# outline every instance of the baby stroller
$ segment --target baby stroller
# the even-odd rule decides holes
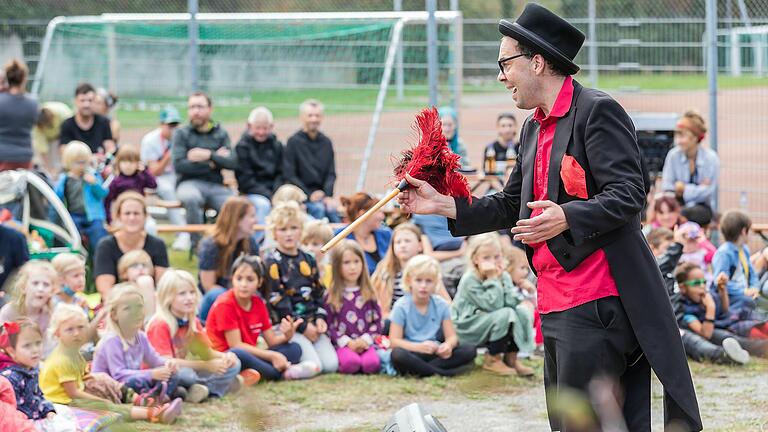
[[[58,254],[67,252],[78,253],[87,258],[87,253],[83,247],[80,235],[65,206],[59,199],[50,185],[42,176],[30,170],[20,169],[0,172],[0,207],[4,208],[6,214],[28,238],[30,246],[30,259],[45,259],[49,260]]]

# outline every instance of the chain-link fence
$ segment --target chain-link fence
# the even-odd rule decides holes
[[[708,116],[705,0],[546,0],[540,2],[568,19],[589,36],[576,61],[583,68],[575,79],[610,92],[632,113],[679,113],[692,108]],[[305,74],[260,71],[242,60],[245,55],[230,55],[237,64],[217,66],[207,61],[223,49],[210,46],[201,50],[200,80],[223,104],[217,105],[217,115],[234,129],[229,132],[237,136],[246,109],[262,102],[278,113],[277,132],[284,139],[298,127],[295,115],[299,100],[312,96],[322,98],[330,111],[326,126],[337,141],[340,162],[344,167],[339,183],[342,194],[353,190],[367,133],[348,133],[353,129],[367,131],[375,98],[375,85],[382,74],[390,29],[333,42],[339,47],[339,67],[309,66]],[[718,0],[718,151],[721,159],[720,208],[747,206],[756,220],[768,221],[768,192],[764,191],[768,153],[763,145],[768,132],[768,77],[768,0]],[[437,7],[443,11],[458,3],[463,14],[462,49],[458,53],[448,28],[441,29],[440,44],[441,83],[440,104],[454,102],[448,65],[458,55],[462,57],[463,93],[461,108],[460,133],[476,165],[484,146],[495,138],[494,121],[498,112],[514,110],[509,94],[495,81],[499,35],[496,27],[499,17],[514,17],[523,9],[524,0],[440,0]],[[97,1],[31,0],[21,9],[7,2],[0,6],[0,60],[22,55],[35,75],[47,23],[55,16],[94,15],[105,13],[178,13],[187,11],[187,0],[119,1]],[[394,73],[365,188],[380,193],[389,172],[389,156],[405,145],[414,111],[426,104],[426,59],[423,28],[414,30],[404,36],[403,67],[404,91],[400,99],[397,93],[398,74]],[[139,57],[124,54],[113,72],[137,83],[134,89],[119,83],[117,90],[125,95],[118,113],[130,140],[151,128],[155,109],[168,100],[179,103],[190,75],[179,59],[173,85],[161,85],[167,69],[137,78],[130,75]],[[344,0],[200,0],[200,13],[390,11],[397,7],[405,11],[424,10],[425,0],[361,0],[352,3]],[[275,47],[272,53],[282,61],[310,60],[320,52],[334,53],[333,43],[307,51]],[[258,93],[258,83],[266,79],[286,86],[295,84],[304,90],[297,92]],[[90,71],[99,76],[82,75],[99,85],[109,87],[109,65],[90,66]],[[343,76],[351,77],[335,89],[314,85],[333,75]],[[232,70],[243,69],[239,79],[217,79],[215,70]],[[65,100],[72,83],[53,85]],[[85,72],[88,61],[79,66]],[[167,90],[178,86],[171,96]]]

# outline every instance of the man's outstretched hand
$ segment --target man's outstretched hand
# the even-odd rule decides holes
[[[397,200],[404,212],[418,214],[438,214],[452,219],[456,219],[456,210],[455,203],[452,197],[438,193],[430,184],[425,181],[415,179],[406,173],[406,180],[411,186],[399,194]]]
[[[523,219],[518,221],[515,227],[511,230],[514,235],[514,239],[520,241],[525,244],[530,244],[542,242],[551,239],[569,228],[563,209],[557,204],[551,201],[548,200],[544,201],[534,201],[527,204],[530,209],[543,209],[542,213],[529,219]]]

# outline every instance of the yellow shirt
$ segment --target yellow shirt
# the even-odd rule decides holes
[[[72,354],[67,354],[59,344],[44,362],[41,369],[39,379],[40,388],[46,399],[54,403],[64,404],[68,404],[73,401],[67,394],[61,383],[75,381],[79,390],[84,390],[84,379],[87,364],[83,357],[78,352],[74,358]]]

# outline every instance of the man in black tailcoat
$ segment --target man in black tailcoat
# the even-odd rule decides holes
[[[469,201],[438,194],[429,184],[409,177],[412,187],[398,198],[406,212],[446,215],[453,235],[469,235],[511,228],[516,240],[523,242],[531,264],[538,277],[538,306],[542,319],[545,354],[545,383],[551,430],[566,430],[567,425],[554,409],[558,395],[566,387],[587,393],[594,377],[609,376],[619,383],[623,394],[617,397],[629,431],[651,431],[650,372],[652,367],[664,387],[665,423],[690,432],[702,429],[697,401],[679,332],[659,269],[639,227],[645,195],[641,158],[632,121],[621,106],[606,93],[583,87],[570,77],[580,69],[573,61],[585,39],[583,33],[539,4],[528,4],[516,22],[500,21],[499,81],[509,90],[518,108],[535,110],[521,128],[519,159],[502,192]]]

